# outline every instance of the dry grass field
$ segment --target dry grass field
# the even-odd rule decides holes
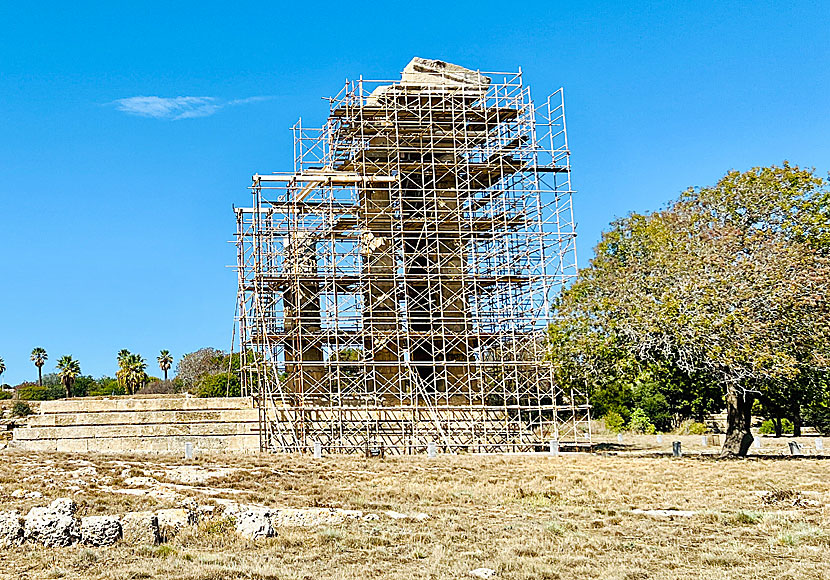
[[[277,537],[254,541],[240,538],[220,515],[160,546],[118,544],[108,548],[42,548],[30,545],[0,551],[0,578],[190,579],[195,580],[225,579],[412,578],[469,578],[470,569],[492,567],[502,579],[830,578],[830,462],[814,458],[719,461],[701,455],[680,458],[592,454],[549,456],[453,456],[371,459],[337,456],[315,460],[309,457],[272,455],[203,457],[192,461],[154,456],[76,456],[57,454],[26,454],[8,449],[0,453],[0,509],[24,511],[63,495],[75,498],[82,516],[177,506],[185,496],[207,505],[223,498],[274,507],[336,506],[380,515],[378,520],[359,519],[326,528],[279,528]],[[126,478],[151,476],[160,482],[162,493],[130,495]],[[387,511],[430,514],[425,521],[389,518]],[[42,492],[43,498],[13,498],[16,489]],[[638,510],[682,510],[677,514],[643,513]]]

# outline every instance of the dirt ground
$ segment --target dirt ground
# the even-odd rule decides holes
[[[473,568],[492,568],[499,579],[830,578],[830,462],[816,457],[720,461],[699,453],[716,451],[705,447],[693,452],[694,438],[683,446],[690,452],[681,459],[652,455],[671,448],[671,435],[659,446],[649,439],[607,442],[601,453],[552,456],[459,456],[373,458],[329,456],[316,460],[308,456],[263,455],[198,457],[190,462],[177,457],[38,454],[10,450],[0,451],[0,510],[25,511],[59,497],[74,497],[83,516],[179,506],[185,497],[207,506],[229,500],[272,507],[337,507],[377,515],[322,527],[279,527],[277,537],[253,541],[238,537],[218,514],[161,546],[117,544],[107,548],[43,548],[30,545],[0,550],[0,578],[192,579],[469,578]],[[425,513],[428,519],[403,516]]]

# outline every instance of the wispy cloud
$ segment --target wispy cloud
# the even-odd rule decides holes
[[[117,109],[131,115],[160,119],[177,120],[211,116],[223,108],[269,100],[274,97],[266,96],[259,96],[230,100],[221,100],[214,97],[194,96],[164,97],[150,96],[137,96],[119,99],[112,102]]]

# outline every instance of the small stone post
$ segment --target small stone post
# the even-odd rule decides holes
[[[621,444],[623,443],[623,437],[622,433],[618,433],[617,436],[617,442]]]
[[[820,436],[816,441],[815,447],[817,451],[823,451],[824,449],[823,439]]]
[[[320,459],[322,456],[322,444],[320,441],[316,440],[313,443],[313,457],[316,459]]]
[[[672,449],[673,457],[680,457],[682,456],[682,452],[681,443],[680,441],[673,441],[672,444]]]
[[[186,442],[185,445],[185,458],[189,460],[193,459],[193,444],[190,442]]]
[[[428,457],[431,458],[435,458],[437,455],[437,447],[435,443],[436,442],[430,441],[427,446]]]
[[[551,455],[558,455],[559,453],[559,441],[557,440],[551,440],[549,443],[549,451]]]

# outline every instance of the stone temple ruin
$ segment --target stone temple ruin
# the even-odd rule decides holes
[[[590,445],[589,410],[585,396],[559,388],[545,359],[545,333],[557,293],[576,274],[575,231],[562,89],[536,106],[519,73],[482,73],[440,61],[413,58],[398,81],[351,80],[330,102],[329,118],[321,128],[294,125],[294,171],[253,176],[252,207],[236,208],[238,267],[238,332],[244,394],[253,397],[260,414],[260,446],[262,450],[351,452],[383,449],[387,453],[423,453],[431,444],[444,451],[495,452],[544,450],[552,440],[564,446]]]

